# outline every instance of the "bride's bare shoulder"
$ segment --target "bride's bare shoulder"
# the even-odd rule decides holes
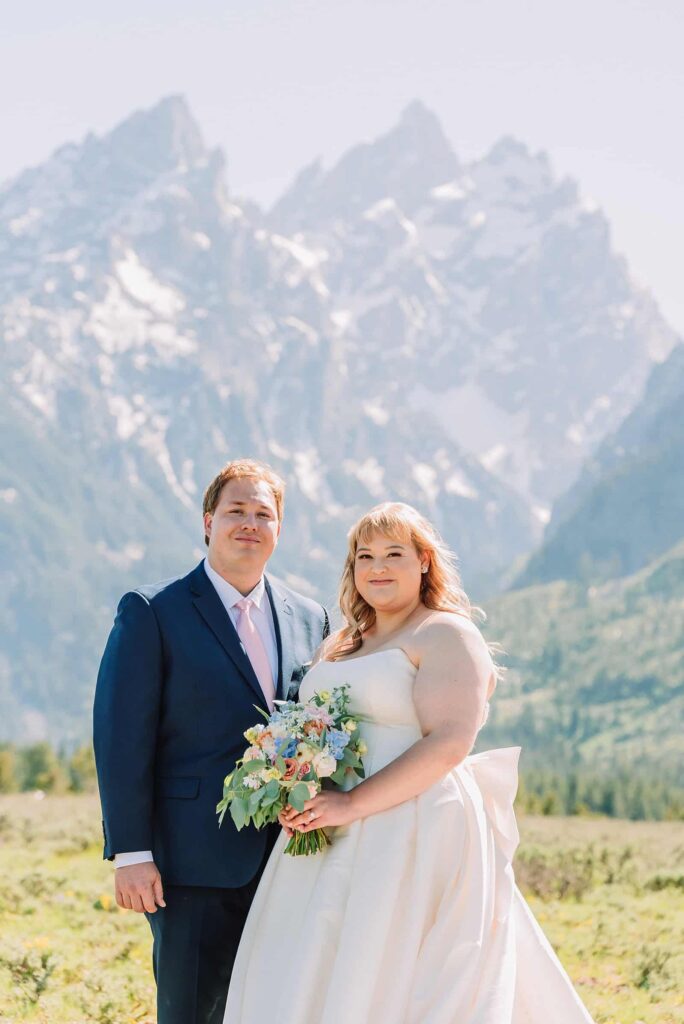
[[[451,652],[468,649],[471,653],[479,651],[488,653],[487,645],[477,625],[468,616],[448,611],[433,611],[424,618],[415,630],[414,641],[419,650],[439,648]]]

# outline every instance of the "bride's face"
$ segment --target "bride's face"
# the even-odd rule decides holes
[[[390,612],[398,611],[416,601],[420,593],[422,566],[428,564],[427,556],[421,557],[413,545],[383,534],[376,533],[357,548],[354,566],[355,585],[365,601],[375,609]]]

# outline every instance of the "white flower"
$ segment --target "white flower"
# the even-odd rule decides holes
[[[315,782],[311,781],[305,784],[308,786],[309,794],[309,798],[312,799],[318,795],[319,789]]]
[[[297,746],[296,753],[296,759],[299,764],[308,763],[312,761],[316,751],[307,743],[300,742]]]
[[[260,748],[256,746],[250,746],[245,752],[243,756],[244,761],[249,761],[263,758],[263,754]]]
[[[260,788],[262,784],[261,780],[258,778],[259,772],[256,772],[246,776],[243,781],[243,784],[246,788],[255,790]]]
[[[321,751],[314,756],[312,764],[315,771],[320,778],[326,778],[333,774],[337,766],[337,761],[328,751]]]

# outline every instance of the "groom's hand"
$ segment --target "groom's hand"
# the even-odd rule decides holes
[[[161,876],[154,863],[150,861],[117,868],[115,872],[115,896],[117,904],[124,909],[129,909],[141,913],[145,911],[149,913],[155,913],[158,907],[165,907]]]

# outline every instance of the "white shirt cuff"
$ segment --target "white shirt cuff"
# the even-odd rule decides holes
[[[119,853],[114,855],[114,867],[117,868],[134,865],[135,864],[154,861],[152,851],[147,851],[142,851]]]

